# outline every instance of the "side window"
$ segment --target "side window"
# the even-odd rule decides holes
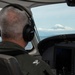
[[[33,46],[31,42],[29,42],[25,48],[25,50],[30,51],[33,49]]]
[[[1,43],[2,39],[0,36],[0,41]]]

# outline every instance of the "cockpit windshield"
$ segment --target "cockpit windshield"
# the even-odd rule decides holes
[[[75,7],[70,7],[66,5],[68,4],[64,3],[62,3],[60,4],[47,5],[43,6],[35,7],[31,9],[33,14],[33,18],[34,18],[37,29],[41,40],[47,37],[54,36],[54,35],[67,34],[74,34],[75,32]]]

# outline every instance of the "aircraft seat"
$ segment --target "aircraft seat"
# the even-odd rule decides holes
[[[23,75],[21,71],[17,60],[15,60],[17,59],[12,56],[1,54],[0,55],[0,75]]]

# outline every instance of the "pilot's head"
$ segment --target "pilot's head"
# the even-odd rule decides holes
[[[27,44],[27,42],[31,41],[33,39],[34,35],[34,28],[31,24],[31,18],[29,12],[28,14],[28,10],[25,9],[25,11],[23,7],[22,9],[22,6],[13,4],[14,5],[9,5],[3,8],[0,13],[0,20],[1,32],[2,40],[5,41],[9,41],[17,43],[23,47]]]

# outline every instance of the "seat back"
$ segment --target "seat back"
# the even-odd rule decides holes
[[[23,75],[20,69],[18,62],[15,57],[7,55],[1,54],[0,55],[0,75]]]

